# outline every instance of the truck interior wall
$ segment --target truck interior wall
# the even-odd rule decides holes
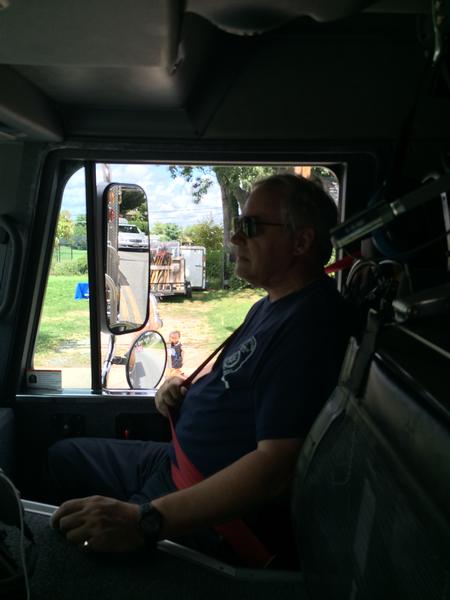
[[[17,371],[20,361],[19,354],[15,348],[15,344],[21,347],[18,332],[27,320],[25,313],[17,308],[21,306],[23,292],[26,281],[24,276],[32,250],[30,242],[37,202],[38,189],[45,151],[44,145],[36,143],[0,143],[0,178],[2,189],[0,203],[0,213],[9,219],[9,223],[18,235],[18,266],[13,274],[12,285],[14,289],[9,307],[0,321],[0,354],[2,358],[0,366],[0,387],[2,394],[0,405],[8,405],[15,390],[16,381],[13,375]],[[35,254],[39,250],[34,248]]]

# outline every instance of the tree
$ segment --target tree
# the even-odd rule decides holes
[[[229,269],[228,258],[231,248],[231,225],[233,217],[243,210],[243,207],[254,182],[260,179],[279,173],[298,173],[308,178],[319,179],[325,189],[335,198],[336,192],[332,188],[335,183],[330,183],[330,172],[328,168],[319,166],[305,166],[301,167],[287,166],[216,166],[174,166],[168,167],[173,178],[180,176],[192,185],[192,196],[194,203],[199,203],[216,180],[221,191],[223,218],[223,242],[225,255],[224,274],[224,280],[228,280],[228,273]]]
[[[186,244],[196,245],[205,247],[207,254],[213,251],[218,251],[222,249],[223,241],[223,227],[217,224],[216,225],[211,218],[187,227],[183,230],[182,239],[183,243]]]
[[[143,204],[145,205],[147,204],[145,195],[141,189],[137,189],[137,186],[132,187],[132,186],[121,185],[121,198],[120,211],[125,215],[129,211],[140,208]]]
[[[156,222],[151,228],[150,233],[153,235],[157,235],[160,239],[162,241],[180,240],[182,233],[182,229],[179,225],[172,223],[164,223]]]
[[[59,246],[62,241],[70,242],[74,232],[74,224],[71,218],[71,213],[67,210],[62,210],[58,219],[56,235],[55,240],[55,245]]]
[[[186,227],[183,231],[183,235],[182,240],[183,244],[189,244],[206,247],[206,277],[209,287],[214,288],[218,288],[222,287],[224,272],[223,232],[222,226],[217,224],[210,218],[193,225]]]
[[[86,215],[77,215],[74,225],[74,231],[72,239],[73,246],[76,248],[85,250],[87,247],[87,238],[86,219]]]
[[[140,230],[146,234],[149,232],[149,228],[148,221],[147,212],[143,210],[136,209],[132,209],[126,213],[126,218],[128,222],[137,226]]]
[[[136,225],[145,233],[149,233],[148,214],[148,209],[147,202],[144,202],[135,209],[136,217],[135,216]]]
[[[192,184],[192,195],[194,203],[199,203],[216,180],[221,190],[223,217],[223,242],[226,249],[230,249],[231,228],[232,218],[241,211],[253,184],[257,180],[281,172],[292,171],[294,168],[273,166],[266,167],[260,166],[216,166],[208,167],[202,166],[198,167],[188,166],[171,166],[169,169],[172,177],[181,176],[188,182]]]
[[[194,203],[199,203],[216,179],[221,191],[223,219],[223,268],[223,286],[229,285],[232,270],[230,265],[231,243],[231,228],[232,220],[242,209],[253,184],[257,180],[279,172],[293,171],[293,167],[233,166],[202,166],[198,167],[188,166],[173,166],[169,167],[172,177],[181,176],[192,185],[192,196]]]

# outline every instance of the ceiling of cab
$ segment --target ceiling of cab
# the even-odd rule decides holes
[[[58,0],[2,0],[0,14],[0,133],[3,137],[59,140],[69,137],[153,138],[272,139],[281,138],[312,139],[326,136],[332,139],[349,133],[356,138],[395,135],[399,115],[415,95],[425,62],[425,51],[417,36],[417,17],[427,12],[423,2],[374,2],[358,0],[277,0],[188,0],[184,2],[173,0],[80,0],[71,3]]]

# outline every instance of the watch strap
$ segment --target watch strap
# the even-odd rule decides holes
[[[138,528],[144,539],[147,548],[151,549],[155,547],[159,539],[159,535],[162,524],[162,514],[150,503],[146,503],[139,506]]]

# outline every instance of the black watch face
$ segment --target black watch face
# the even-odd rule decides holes
[[[162,518],[161,515],[157,509],[150,505],[144,505],[141,509],[141,514],[139,522],[139,528],[142,533],[146,539],[154,541],[158,540],[159,530],[160,532]]]

